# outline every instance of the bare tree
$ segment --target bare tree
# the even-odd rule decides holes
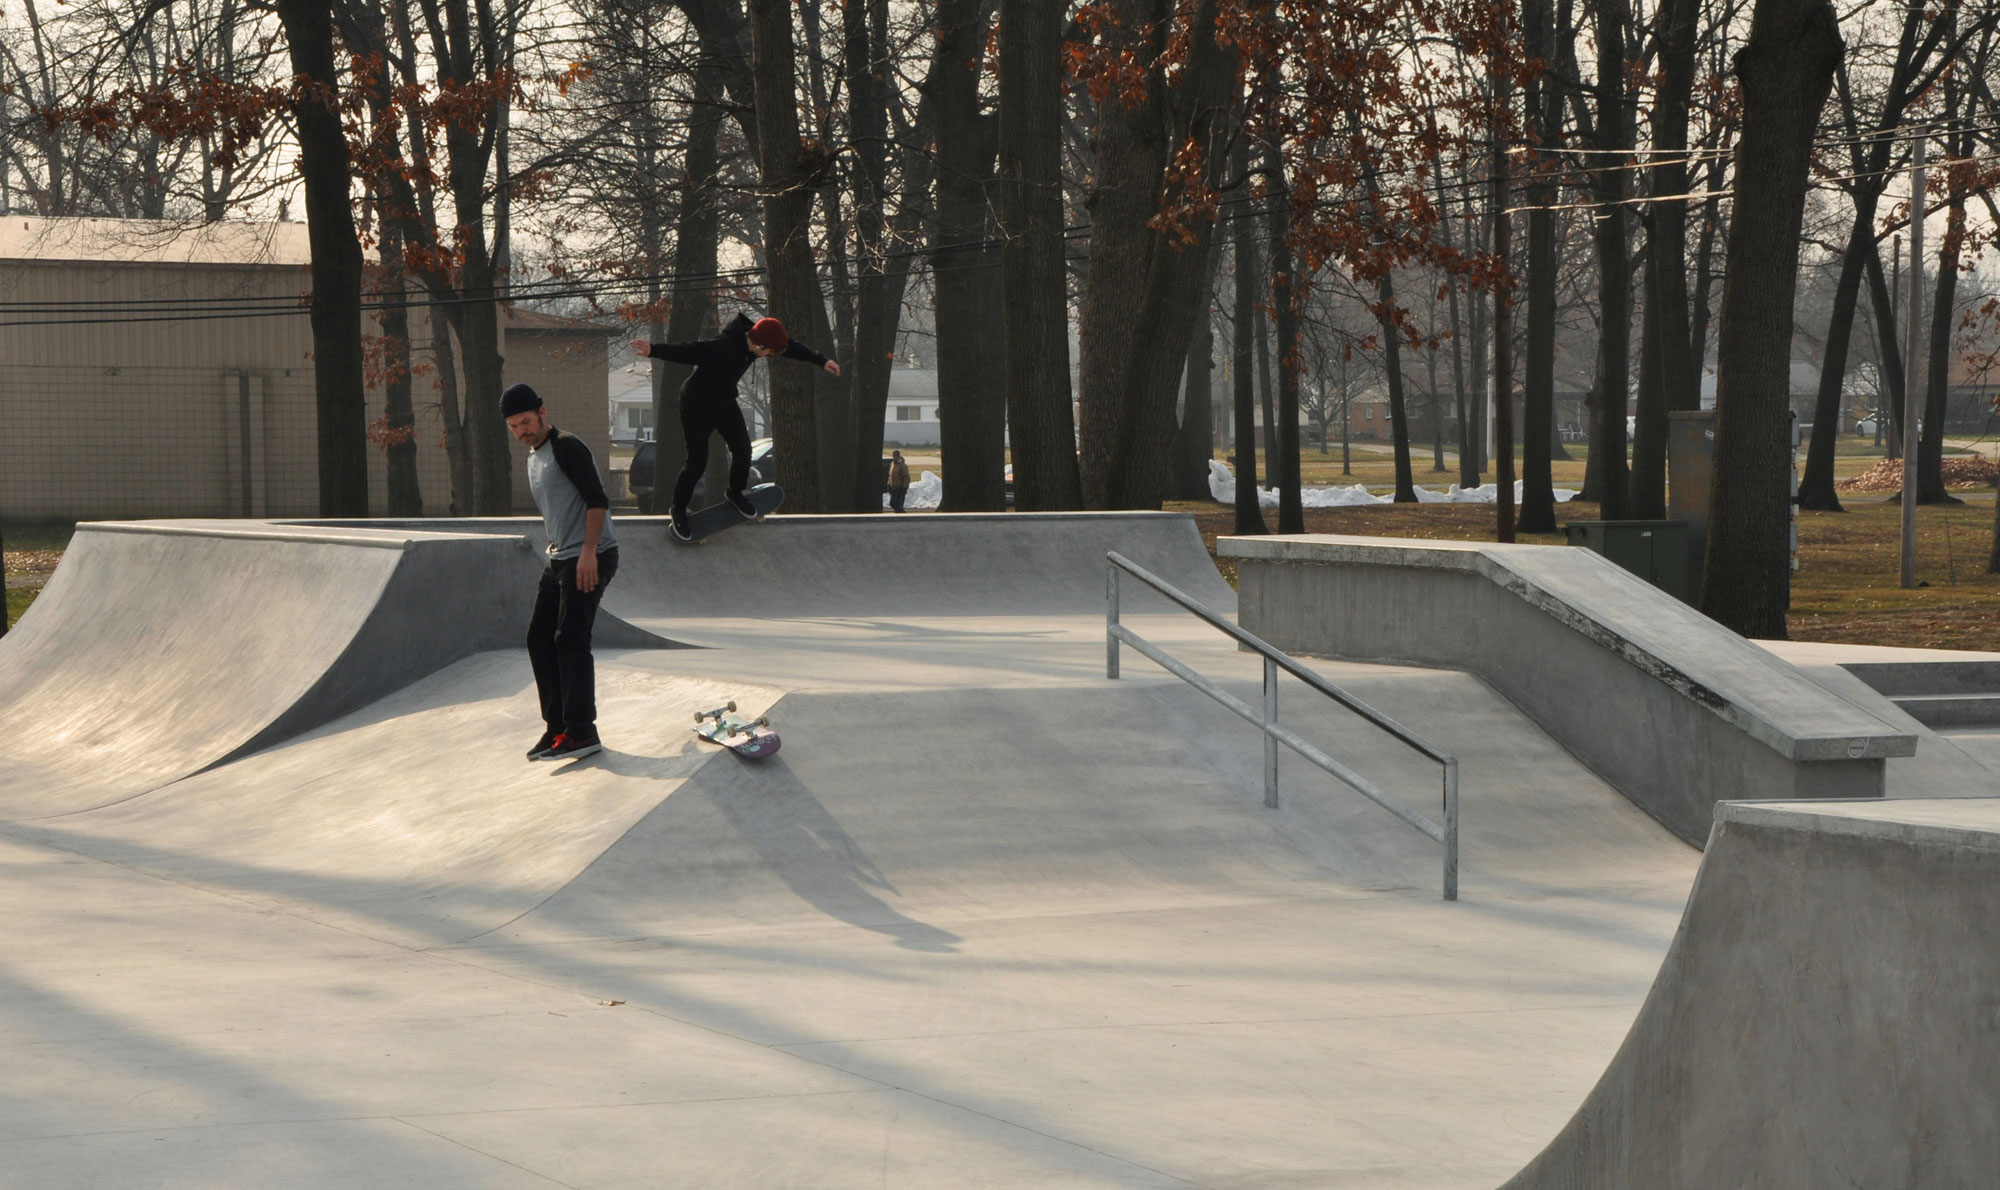
[[[1024,510],[1060,510],[1081,507],[1082,495],[1076,455],[1069,383],[1060,152],[1063,5],[1055,0],[1002,0],[999,39],[999,167],[1003,248],[1005,372],[1014,461],[1016,506]]]
[[[1789,408],[1789,359],[1805,193],[1813,139],[1843,47],[1834,10],[1828,0],[1757,0],[1748,41],[1735,59],[1743,96],[1743,132],[1737,155],[1735,199],[1719,327],[1716,444],[1702,607],[1706,614],[1746,636],[1784,639],[1788,601],[1789,444],[1785,429]]]

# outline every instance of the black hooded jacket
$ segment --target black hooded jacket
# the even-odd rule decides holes
[[[679,389],[682,406],[732,402],[736,399],[738,380],[756,358],[751,352],[746,334],[755,322],[746,314],[739,313],[716,337],[677,343],[650,343],[650,357],[695,367]],[[823,367],[828,358],[795,339],[791,339],[781,355]]]

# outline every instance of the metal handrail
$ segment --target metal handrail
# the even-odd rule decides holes
[[[1260,729],[1264,736],[1264,806],[1277,808],[1277,744],[1283,744],[1443,846],[1443,900],[1457,900],[1458,852],[1458,761],[1254,634],[1228,621],[1187,594],[1113,550],[1107,553],[1107,679],[1118,679],[1121,643],[1136,650]],[[1387,791],[1278,723],[1277,674],[1281,669],[1442,765],[1442,825],[1398,803]],[[1257,708],[1231,694],[1120,623],[1120,571],[1129,573],[1199,618],[1264,657],[1263,708]]]

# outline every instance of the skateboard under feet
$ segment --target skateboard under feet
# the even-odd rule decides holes
[[[670,533],[668,537],[680,544],[698,544],[720,532],[751,520],[760,521],[780,506],[784,497],[782,489],[775,483],[757,485],[748,489],[744,493],[758,513],[754,518],[747,518],[726,500],[690,513],[688,518],[690,538],[684,541]]]

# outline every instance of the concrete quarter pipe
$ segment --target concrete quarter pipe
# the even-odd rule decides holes
[[[1712,1188],[1965,1187],[1994,1185],[2000,1167],[2000,799],[1864,803],[1732,803],[1721,807],[1682,925],[1630,1035],[1574,1120],[1505,1190],[1708,1190]]]

